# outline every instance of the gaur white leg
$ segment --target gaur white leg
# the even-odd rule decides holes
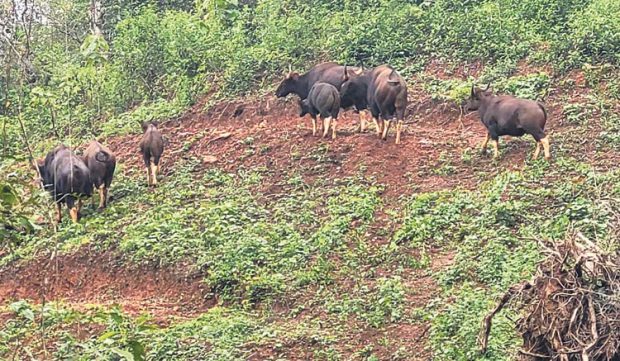
[[[545,159],[548,160],[551,158],[550,153],[550,147],[549,140],[549,136],[545,136],[545,137],[541,139],[540,143],[541,143],[544,150]]]
[[[400,144],[400,140],[403,123],[402,119],[397,121],[396,130],[396,144]]]
[[[70,216],[73,222],[76,223],[78,222],[78,213],[79,215],[78,207],[74,207],[70,209]]]
[[[487,132],[486,137],[481,146],[481,152],[482,154],[486,154],[486,151],[488,143],[490,139],[490,134],[488,133]]]
[[[155,186],[157,185],[157,164],[156,166],[154,162],[151,162],[151,171],[152,185]]]
[[[389,129],[391,125],[391,120],[384,120],[383,130],[383,134],[382,139],[385,140],[387,139],[387,134],[388,136]]]
[[[499,151],[498,140],[491,140],[493,145],[494,150],[494,154],[493,158],[495,159],[499,158]]]
[[[359,114],[359,119],[360,123],[359,132],[365,132],[366,128],[366,118],[365,113],[364,111],[360,111]]]
[[[61,205],[60,203],[56,203],[56,220],[57,224],[60,224],[62,220],[62,212]]]
[[[382,119],[380,124],[380,120],[374,117],[373,116],[373,121],[376,127],[376,131],[377,135],[381,137],[383,130],[383,123]]]
[[[151,186],[151,170],[149,166],[146,167],[147,178],[147,182],[148,186]]]
[[[105,207],[106,201],[106,194],[107,192],[104,184],[102,184],[99,188],[99,194],[100,200],[99,205],[99,209],[103,209]]]
[[[331,116],[329,117],[324,118],[323,122],[324,126],[323,133],[323,137],[327,137],[329,130],[329,129],[331,122]]]
[[[540,153],[541,143],[537,141],[535,151],[533,155],[533,159],[535,160],[539,158],[538,157]]]
[[[331,122],[332,132],[332,139],[334,140],[336,139],[336,135],[337,129],[336,131],[337,125],[337,118],[333,118]]]
[[[317,128],[317,119],[314,117],[312,117],[312,135],[315,136],[316,136]]]

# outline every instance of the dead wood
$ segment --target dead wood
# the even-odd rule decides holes
[[[523,339],[523,348],[519,351],[521,360],[535,361],[544,360],[581,361],[620,361],[620,256],[616,253],[608,253],[579,232],[574,232],[562,243],[541,242],[541,249],[546,257],[539,265],[535,277],[529,282],[523,282],[513,286],[505,293],[496,306],[483,320],[479,340],[482,353],[487,352],[493,317],[506,307],[510,307],[521,314],[515,325]]]

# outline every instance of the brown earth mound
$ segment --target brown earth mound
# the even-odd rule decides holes
[[[188,317],[205,311],[216,302],[208,296],[208,286],[202,282],[201,275],[181,271],[182,267],[176,267],[175,270],[163,268],[129,266],[121,262],[120,258],[112,253],[96,254],[82,248],[78,254],[57,256],[53,258],[39,258],[27,264],[0,271],[0,305],[10,300],[29,299],[37,303],[52,300],[61,300],[70,304],[120,304],[127,313],[136,314],[146,310],[157,318],[165,318],[169,316],[183,316]]]

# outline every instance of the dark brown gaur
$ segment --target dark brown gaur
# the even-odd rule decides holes
[[[344,81],[342,74],[346,71],[349,75],[353,76],[361,74],[363,69],[356,67],[348,67],[340,65],[334,62],[325,62],[317,65],[304,74],[300,74],[296,72],[289,71],[284,80],[279,85],[275,93],[278,98],[285,97],[290,94],[295,94],[299,96],[301,100],[305,100],[308,96],[313,85],[318,82],[328,83],[340,90],[341,86]],[[365,129],[365,120],[363,112],[360,112],[360,124],[359,131],[363,132]],[[347,108],[355,104],[353,104],[343,108]],[[360,109],[356,109],[358,112]]]
[[[336,139],[337,120],[340,109],[340,98],[339,93],[335,86],[327,83],[317,82],[311,89],[308,98],[299,101],[300,109],[300,117],[310,113],[313,123],[313,135],[316,135],[316,124],[317,116],[320,115],[323,120],[323,137],[326,137],[331,125],[332,131],[332,139]]]
[[[364,72],[360,75],[355,75],[351,76],[350,73],[343,71],[343,83],[340,91],[341,103],[344,107],[354,104],[359,109],[368,108],[372,115],[378,134],[382,139],[386,139],[393,118],[397,118],[396,135],[396,144],[400,143],[401,134],[407,102],[407,85],[403,78],[390,65],[382,65]]]
[[[149,186],[157,186],[157,175],[159,171],[159,163],[164,150],[164,144],[162,136],[157,127],[159,123],[155,122],[146,122],[141,125],[144,132],[140,145],[140,150],[143,156],[143,160],[147,170],[147,181]]]
[[[487,144],[491,139],[494,149],[494,158],[499,157],[498,137],[506,135],[519,137],[529,133],[537,143],[533,158],[537,160],[542,146],[546,160],[550,160],[550,152],[549,137],[544,130],[547,119],[547,113],[543,104],[534,100],[522,99],[511,96],[499,96],[492,94],[488,84],[485,90],[472,86],[471,92],[465,108],[470,111],[477,110],[483,123],[487,130],[486,138],[482,145],[482,154],[486,153]]]
[[[95,140],[93,140],[86,149],[83,155],[83,159],[90,172],[90,177],[93,184],[94,188],[98,190],[100,199],[99,202],[99,210],[104,209],[107,205],[108,193],[113,177],[116,165],[116,158],[112,151]]]
[[[80,216],[80,211],[82,204],[82,199],[92,195],[92,184],[89,170],[80,157],[76,156],[71,149],[61,144],[48,153],[44,159],[37,162],[37,167],[44,189],[50,193],[55,201],[57,214],[56,220],[59,224],[62,220],[61,203],[66,204],[73,222],[77,223]]]

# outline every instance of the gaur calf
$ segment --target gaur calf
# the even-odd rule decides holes
[[[116,159],[114,154],[106,147],[94,140],[89,144],[84,153],[83,159],[90,172],[91,181],[93,184],[94,188],[98,189],[100,198],[99,203],[99,209],[102,210],[107,206],[107,201],[108,193],[113,177],[116,165]]]
[[[314,84],[319,82],[331,84],[339,91],[344,81],[342,74],[346,71],[351,76],[362,74],[362,69],[357,67],[346,67],[334,62],[327,62],[316,65],[306,73],[302,74],[290,71],[279,85],[275,93],[278,98],[287,96],[292,93],[298,95],[301,101],[307,99]],[[363,112],[359,112],[360,126],[359,131],[363,132],[365,129],[365,120]],[[350,104],[346,109],[356,104]],[[356,112],[366,108],[359,109],[358,110],[356,106]]]
[[[401,132],[408,100],[407,99],[407,85],[403,78],[390,65],[382,65],[364,72],[363,74],[351,76],[346,70],[343,73],[344,82],[340,90],[341,104],[344,107],[354,105],[359,109],[366,107],[370,110],[377,129],[377,133],[382,139],[386,139],[392,121],[395,117],[397,121],[396,130],[396,144],[400,143]]]
[[[494,158],[499,157],[499,150],[498,141],[500,136],[506,135],[519,137],[530,133],[537,143],[533,158],[537,160],[542,146],[546,160],[550,159],[550,150],[549,139],[544,130],[547,119],[547,113],[544,105],[536,101],[516,98],[512,96],[497,96],[488,90],[489,85],[485,90],[472,86],[470,97],[465,106],[468,111],[477,110],[481,120],[487,130],[487,134],[482,146],[482,152],[486,154],[486,148],[490,139],[493,144],[494,150]]]
[[[69,148],[63,145],[59,145],[47,154],[44,160],[40,160],[37,165],[40,176],[44,187],[52,196],[56,204],[57,216],[56,220],[59,224],[62,219],[61,204],[65,203],[69,210],[70,216],[73,222],[78,222],[83,198],[90,197],[93,189],[89,169],[80,157],[76,156]]]
[[[330,126],[332,130],[332,139],[336,139],[337,125],[337,120],[340,109],[340,97],[339,92],[335,86],[327,83],[318,82],[313,85],[307,98],[299,101],[300,107],[300,118],[306,114],[310,114],[312,118],[313,132],[313,136],[316,135],[317,125],[317,115],[320,115],[323,120],[323,137],[327,136]]]
[[[147,181],[149,186],[153,186],[157,185],[157,175],[159,171],[159,163],[164,150],[164,144],[161,132],[157,129],[158,123],[156,122],[146,122],[141,125],[144,132],[140,145],[140,150],[143,156],[144,163],[147,169]]]

